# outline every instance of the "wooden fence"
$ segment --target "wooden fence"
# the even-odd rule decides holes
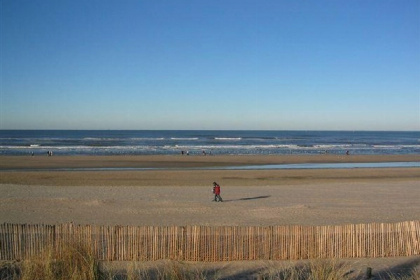
[[[346,258],[403,256],[420,255],[420,221],[408,221],[397,223],[382,223],[330,226],[270,226],[266,227],[248,226],[222,226],[218,227],[202,226],[105,226],[64,224],[50,225],[0,224],[0,260],[9,260],[26,259],[39,254],[48,249],[53,249],[59,252],[68,244],[76,244],[80,242],[90,247],[97,259],[109,261],[140,261],[166,259],[192,261],[272,260],[306,259],[311,258]]]

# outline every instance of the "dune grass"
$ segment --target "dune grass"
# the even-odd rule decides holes
[[[198,266],[176,261],[163,261],[156,265],[148,266],[133,262],[124,270],[114,272],[100,267],[99,262],[95,258],[93,252],[86,246],[77,243],[67,245],[59,252],[50,249],[35,257],[22,261],[6,261],[0,262],[0,280],[31,280],[35,279],[42,280],[137,280],[150,279],[173,280],[198,280],[239,279],[290,280],[353,280],[364,279],[359,275],[354,275],[349,265],[336,259],[314,260],[299,264],[292,264],[288,266],[276,267],[270,267],[269,263],[264,267],[247,275],[246,272],[239,275],[223,275],[222,269],[215,269],[211,270]],[[389,273],[373,279],[394,280],[420,280],[420,270],[414,268],[410,273],[403,275],[397,275]]]
[[[67,244],[60,252],[50,249],[37,256],[21,262],[21,266],[19,280],[31,280],[35,279],[52,280],[92,280],[99,279],[100,276],[98,262],[95,258],[90,248],[80,243],[75,243],[71,244]]]

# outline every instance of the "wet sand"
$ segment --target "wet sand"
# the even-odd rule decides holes
[[[77,156],[67,157],[0,157],[0,223],[44,223],[48,224],[72,222],[80,224],[163,225],[283,225],[287,224],[316,225],[381,222],[394,222],[420,219],[420,168],[321,169],[317,170],[190,170],[191,167],[262,164],[343,162],[376,162],[419,161],[420,156],[349,156],[319,155],[313,156],[126,156],[104,157]],[[49,169],[68,167],[150,167],[169,168],[164,170],[122,171],[53,171]],[[213,202],[211,190],[213,180],[221,184],[224,203]],[[12,168],[16,171],[4,171]]]
[[[54,156],[50,157],[46,156],[0,156],[0,171],[6,169],[38,169],[61,168],[132,168],[175,168],[228,166],[235,165],[239,166],[246,165],[281,164],[306,163],[342,163],[389,162],[420,161],[420,155],[352,155],[348,156],[344,155],[332,155],[324,154],[322,155],[276,155],[260,156],[256,155],[222,156],[189,156],[173,155],[141,156]]]

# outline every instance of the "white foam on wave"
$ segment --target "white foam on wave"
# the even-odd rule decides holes
[[[167,148],[171,148],[171,147],[187,149],[226,149],[236,150],[241,149],[298,149],[302,148],[295,145],[277,145],[273,144],[269,145],[270,144],[266,145],[197,145],[193,146],[189,145],[177,145],[173,146],[169,145],[163,147]]]
[[[128,138],[128,140],[144,141],[161,141],[166,139],[163,137],[154,138],[146,137],[143,137],[139,138]]]
[[[233,138],[227,137],[216,137],[213,139],[218,140],[225,140],[230,141],[230,140],[234,141],[238,140],[242,140],[242,138],[240,137],[231,137]]]
[[[188,141],[189,140],[196,140],[200,139],[197,137],[185,138],[180,138],[172,137],[169,139],[174,140],[184,140]]]
[[[312,146],[315,148],[324,149],[341,149],[345,148],[347,149],[351,148],[358,149],[371,148],[367,145],[363,144],[322,144],[320,145],[316,145]]]
[[[156,141],[165,140],[165,138],[163,137],[154,137],[156,138],[150,137],[143,137],[125,138],[119,138],[101,137],[87,137],[83,138],[82,137],[81,140],[88,141]],[[75,141],[80,140],[80,139],[70,139]]]

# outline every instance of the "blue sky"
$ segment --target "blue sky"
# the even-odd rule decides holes
[[[269,1],[228,0],[170,1],[44,0],[1,0],[1,64],[0,129],[263,129],[286,130],[420,130],[420,1],[357,0],[353,1]]]

